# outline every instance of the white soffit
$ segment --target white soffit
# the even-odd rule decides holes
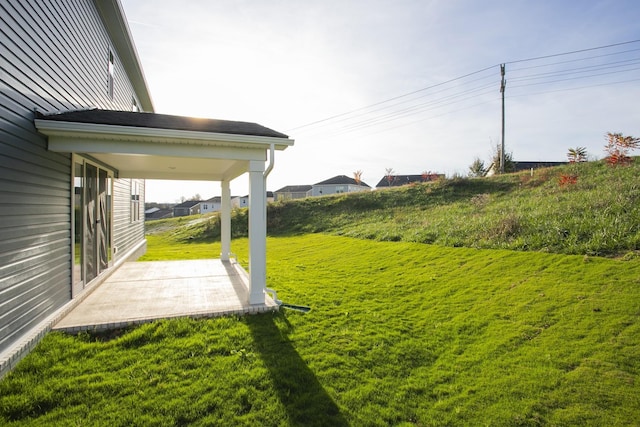
[[[181,130],[57,121],[35,119],[35,123],[38,131],[48,136],[48,150],[56,152],[87,154],[116,169],[119,177],[130,178],[187,180],[210,180],[217,181],[233,179],[248,171],[249,160],[266,161],[267,150],[273,143],[274,149],[283,150],[295,143],[292,139],[271,137]]]

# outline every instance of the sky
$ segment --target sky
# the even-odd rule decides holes
[[[505,145],[515,161],[565,161],[568,148],[585,147],[592,159],[604,157],[605,134],[612,131],[640,137],[640,24],[640,3],[635,0],[509,0],[214,0],[121,0],[157,113],[254,122],[288,135],[296,144],[275,155],[275,167],[266,184],[271,192],[288,185],[311,185],[337,175],[353,176],[354,171],[363,171],[362,180],[373,188],[390,168],[396,174],[420,174],[425,171],[464,176],[476,157],[490,164],[493,150],[502,140],[501,64],[505,64]],[[198,194],[205,199],[221,194],[219,182],[180,182],[147,180],[146,202],[175,202]],[[248,194],[247,174],[231,182],[232,195]]]

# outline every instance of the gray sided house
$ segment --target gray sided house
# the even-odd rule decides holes
[[[199,201],[186,201],[173,207],[173,215],[174,217],[194,215],[201,213],[201,207],[203,202]]]
[[[311,195],[315,197],[320,196],[334,194],[368,191],[371,190],[370,186],[363,182],[362,181],[358,182],[353,178],[343,175],[339,175],[313,185]]]
[[[290,186],[286,186],[274,192],[274,200],[279,201],[297,199],[305,198],[311,195],[312,185],[292,185]]]
[[[265,167],[266,158],[273,162],[274,152],[294,144],[287,136],[253,123],[204,120],[155,113],[137,53],[119,0],[29,1],[0,0],[0,378],[60,319],[125,261],[137,258],[147,249],[144,233],[145,179],[175,179],[220,181],[223,196],[221,261],[230,261],[230,181],[248,172],[252,205],[259,207],[250,213],[249,304],[264,304],[266,283],[266,223],[263,210],[266,176],[273,166]]]
[[[0,84],[0,376],[37,341],[42,332],[42,325],[62,315],[65,307],[117,262],[144,252],[144,181],[139,179],[120,179],[113,166],[81,153],[50,150],[46,136],[36,129],[34,116],[90,108],[153,111],[153,105],[118,1],[77,0],[72,2],[18,1],[0,0],[1,31]]]

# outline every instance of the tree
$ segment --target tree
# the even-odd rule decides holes
[[[480,177],[484,177],[487,173],[487,168],[485,167],[485,163],[479,158],[477,156],[469,167],[469,177],[475,178]]]
[[[360,185],[362,180],[363,171],[359,170],[358,170],[354,172],[353,171],[354,179],[358,185]]]
[[[438,179],[439,179],[439,177],[437,173],[429,170],[425,171],[423,171],[421,175],[422,181],[423,182],[434,181]]]
[[[385,171],[385,177],[387,180],[389,186],[391,186],[391,185],[395,179],[394,172],[393,168],[386,168]]]
[[[587,161],[587,151],[585,147],[578,147],[574,148],[570,148],[568,151],[567,156],[570,163],[574,163],[583,162]]]
[[[513,160],[513,155],[511,152],[505,151],[504,156],[504,172],[506,173],[515,172],[515,164]],[[500,172],[501,154],[501,144],[496,144],[492,157],[492,163],[494,170]]]
[[[605,146],[605,150],[608,155],[606,158],[607,163],[612,166],[622,165],[626,165],[631,162],[631,158],[629,155],[629,151],[639,148],[640,144],[640,138],[636,138],[631,136],[625,136],[620,133],[611,133],[609,132],[606,134],[607,138],[607,143]]]

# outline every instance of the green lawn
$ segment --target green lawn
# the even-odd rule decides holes
[[[640,158],[636,158],[629,167],[612,168],[602,161],[583,163],[536,170],[533,175],[529,172],[478,179],[457,178],[376,191],[343,194],[286,201],[269,204],[267,210],[268,231],[271,236],[286,236],[318,232],[372,240],[414,242],[453,247],[465,247],[605,256],[640,256]],[[219,240],[219,219],[214,216],[206,220],[189,225],[188,219],[155,222],[148,225],[154,228],[168,224],[179,225],[170,237],[179,242]],[[247,237],[247,209],[235,209],[232,215],[232,229],[235,237]],[[576,184],[560,185],[558,180],[565,175],[577,176]]]
[[[0,425],[164,425],[371,426],[402,425],[411,426],[496,425],[618,426],[640,425],[640,258],[608,259],[587,256],[446,247],[406,242],[384,242],[318,234],[268,238],[268,283],[285,302],[312,306],[308,314],[285,310],[275,314],[200,320],[164,321],[102,335],[52,333],[0,383]],[[150,236],[147,260],[210,256],[219,252],[218,244],[178,244],[160,235]],[[246,264],[247,240],[238,238],[231,247]]]

